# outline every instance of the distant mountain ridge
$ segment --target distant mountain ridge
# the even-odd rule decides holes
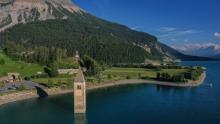
[[[77,49],[82,55],[86,54],[102,62],[109,63],[143,63],[147,57],[147,59],[154,59],[162,61],[171,61],[174,59],[185,59],[191,56],[184,55],[177,51],[157,41],[156,37],[146,33],[132,30],[125,26],[103,20],[91,15],[68,0],[4,0],[4,2],[0,3],[1,8],[0,11],[0,32],[0,46],[4,47],[4,41],[11,41],[22,44],[28,47],[40,46],[57,47],[67,49],[68,55],[73,55]]]
[[[204,56],[198,56],[194,55],[184,54],[183,53],[178,51],[178,50],[172,48],[164,44],[161,44],[161,45],[166,51],[174,56],[175,56],[176,59],[179,59],[185,61],[208,61],[213,60],[217,60],[220,58],[216,58],[211,56],[210,57]]]
[[[172,47],[175,49],[181,52],[189,55],[198,56],[208,57],[213,58],[218,58],[219,60],[220,56],[219,58],[220,54],[220,45],[215,43],[204,43],[198,44],[199,43],[195,44],[188,44],[184,45],[181,47]]]

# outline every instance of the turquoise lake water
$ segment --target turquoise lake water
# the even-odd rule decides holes
[[[183,65],[198,65],[207,67],[207,77],[203,85],[195,88],[176,88],[148,85],[139,85],[123,86],[98,90],[88,92],[87,97],[87,115],[73,115],[73,96],[70,94],[56,96],[46,99],[32,99],[15,103],[11,103],[6,105],[0,106],[0,124],[77,124],[148,124],[220,124],[220,62],[184,62]],[[210,87],[209,83],[213,83],[213,87]]]

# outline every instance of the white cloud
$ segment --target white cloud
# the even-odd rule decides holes
[[[216,32],[214,34],[215,37],[220,38],[220,33]]]
[[[158,31],[162,33],[166,33],[176,35],[186,35],[191,34],[200,33],[201,31],[191,29],[187,30],[178,30],[177,28],[171,27],[162,27],[157,30]]]
[[[200,31],[194,30],[183,30],[185,31],[181,31],[177,32],[177,34],[182,35],[186,35],[193,34],[200,33]]]
[[[130,28],[133,30],[139,30],[144,28],[144,26],[135,26]]]
[[[191,36],[202,32],[202,31],[192,29],[184,30],[179,30],[175,28],[163,28],[163,31],[161,27],[160,33],[159,37],[158,35],[160,41],[182,41],[182,40],[187,38],[188,36],[191,37]],[[177,40],[172,40],[175,39]]]
[[[176,49],[185,54],[194,55],[201,56],[205,56],[209,57],[212,56],[219,54],[220,54],[220,44],[211,43],[211,42],[209,43],[205,43],[201,44],[201,43],[190,44],[186,44],[180,47],[173,46],[174,49]]]
[[[172,27],[162,27],[157,31],[164,32],[171,32],[176,30],[176,28]]]

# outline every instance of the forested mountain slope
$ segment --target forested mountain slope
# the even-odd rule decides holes
[[[93,16],[67,0],[4,0],[7,2],[0,3],[2,7],[0,10],[0,45],[3,49],[5,41],[11,41],[17,44],[21,44],[29,48],[33,48],[37,46],[56,47],[66,49],[69,56],[73,56],[78,49],[81,55],[86,54],[101,62],[108,63],[143,63],[147,59],[154,59],[162,61],[165,60],[171,60],[177,58],[183,59],[179,52],[175,51],[175,52],[170,48],[158,42],[156,37],[146,33],[132,30],[125,26],[107,21],[101,19]],[[23,6],[20,5],[24,2]]]

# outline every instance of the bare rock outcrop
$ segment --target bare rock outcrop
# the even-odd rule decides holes
[[[51,19],[66,19],[69,17],[68,16],[67,12],[72,13],[76,13],[81,14],[86,11],[81,9],[81,8],[77,6],[69,0],[0,0],[0,32],[13,26],[17,24],[22,23],[24,24],[30,22],[37,21],[37,20],[41,21]]]

